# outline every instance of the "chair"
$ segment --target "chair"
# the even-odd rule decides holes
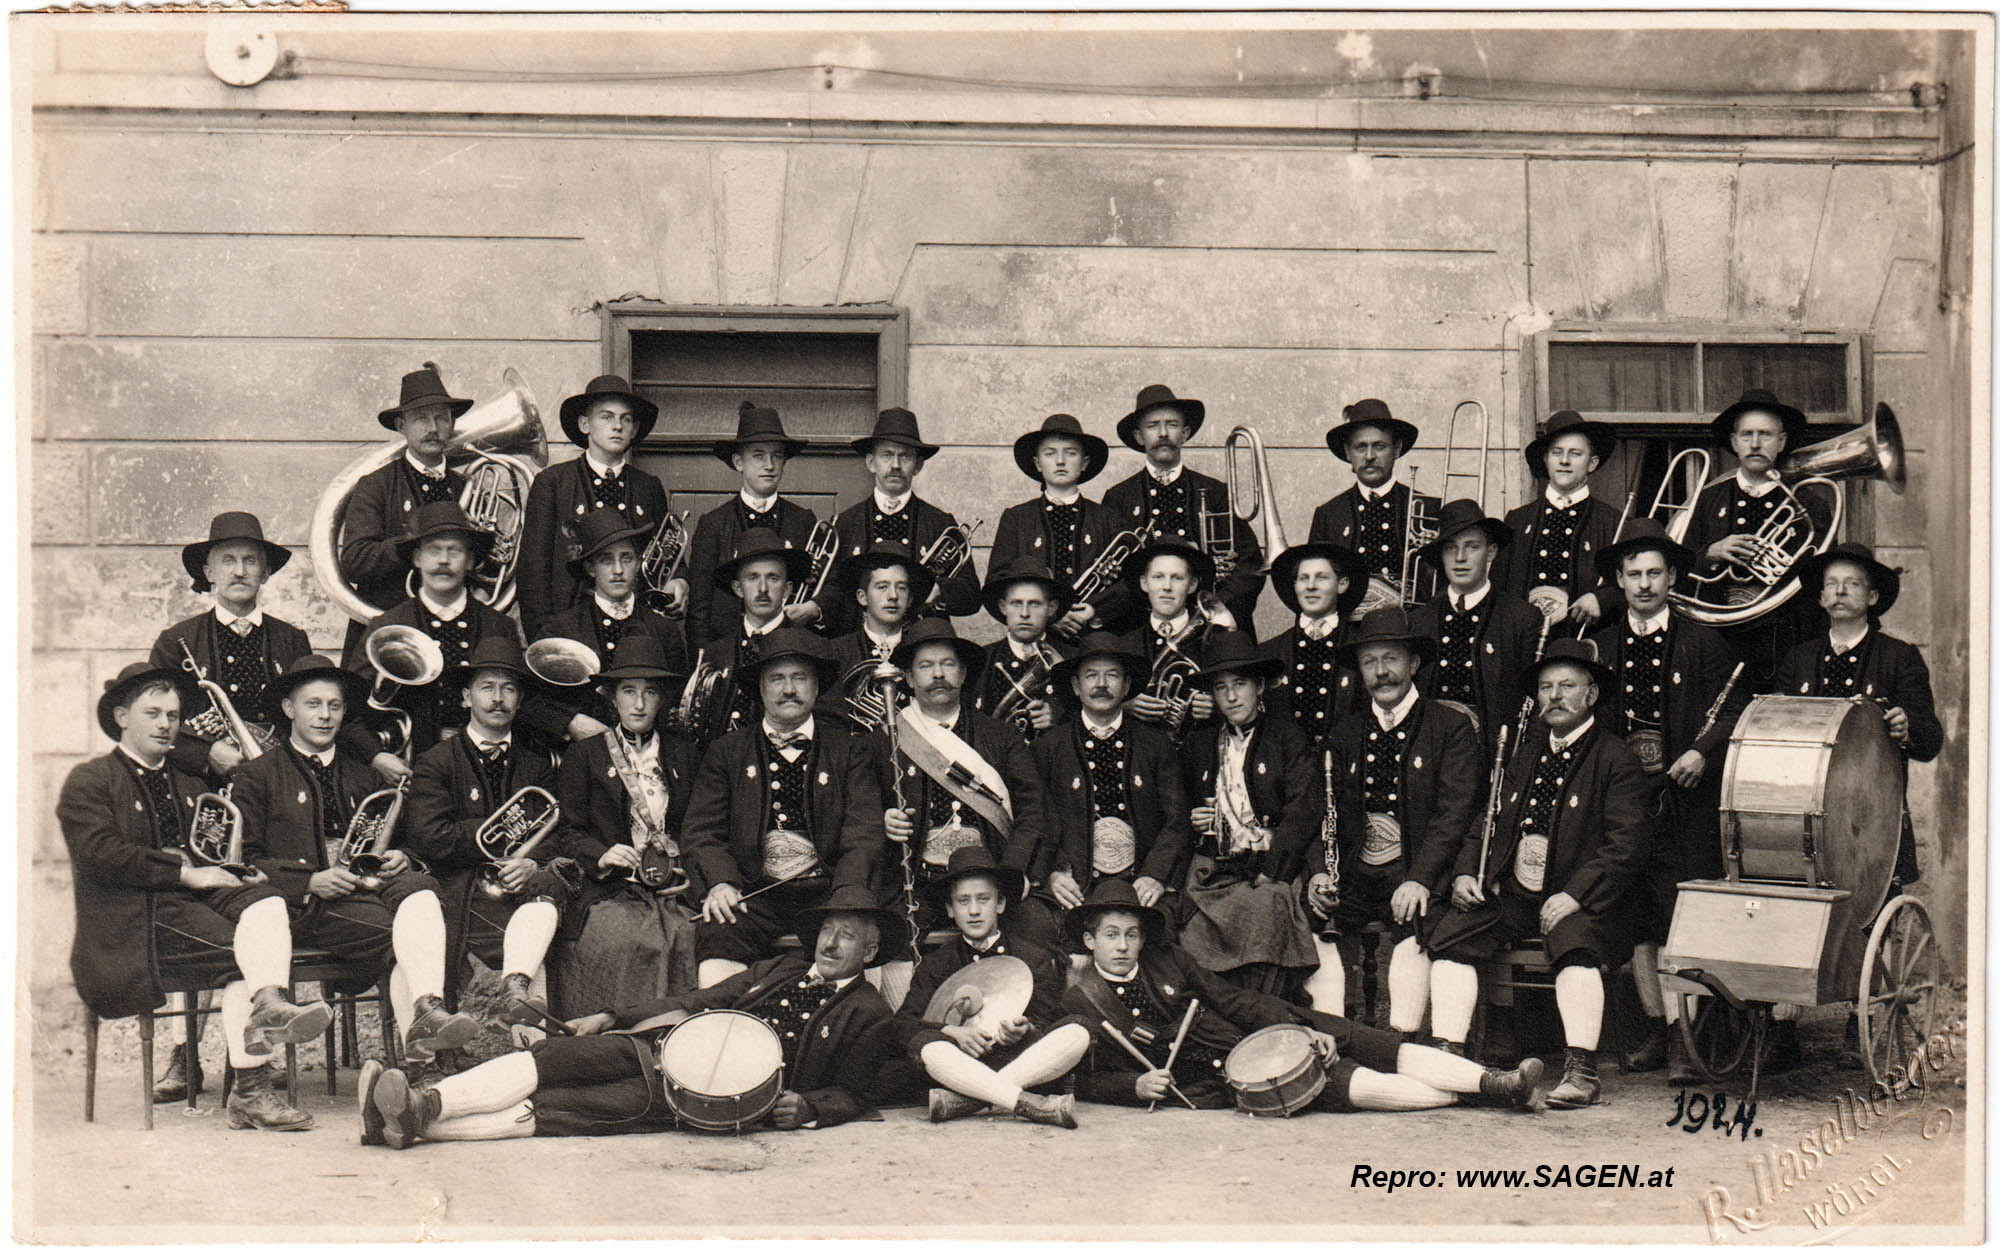
[[[344,1031],[347,1062],[352,1065],[358,1052],[357,1004],[364,1001],[378,1002],[385,1052],[392,1064],[400,1061],[400,1049],[394,1016],[384,995],[388,977],[320,950],[301,950],[293,953],[291,998],[300,983],[319,983],[323,990],[334,984],[366,987],[359,993],[331,995],[340,1015],[324,1036],[329,1095],[337,1093],[338,1031]],[[236,975],[232,964],[228,961],[162,962],[159,975],[166,992],[186,995],[185,1023],[187,1027],[186,1064],[192,1074],[201,1038],[201,1018],[216,1013],[218,1008],[199,1008],[198,993],[221,986]],[[151,1010],[138,1014],[142,1129],[154,1128],[154,1032],[157,1013]],[[86,1007],[85,1029],[86,1043],[84,1113],[87,1122],[94,1122],[98,1051],[102,1018]],[[287,1099],[296,1106],[298,1095],[296,1045],[286,1045]],[[226,1103],[234,1075],[226,1065],[220,1094]],[[198,1092],[190,1086],[186,1108],[198,1110]]]
[[[1554,970],[1546,958],[1544,940],[1537,937],[1524,940],[1479,965],[1481,994],[1468,1047],[1469,1052],[1475,1059],[1483,1056],[1489,1008],[1513,1008],[1516,990],[1547,991],[1552,999],[1555,987]],[[1619,1023],[1616,970],[1599,969],[1607,993],[1603,1025],[1606,1037],[1616,1036]]]

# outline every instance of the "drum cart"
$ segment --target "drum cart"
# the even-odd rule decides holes
[[[1927,912],[1919,899],[1903,893],[1886,903],[1901,829],[1905,760],[1886,730],[1881,711],[1870,699],[1773,695],[1753,698],[1736,725],[1725,760],[1721,806],[1724,879],[1681,882],[1660,970],[1680,1000],[1680,1028],[1691,1062],[1713,1081],[1750,1066],[1749,1098],[1756,1098],[1773,1006],[1855,1003],[1860,1048],[1872,1079],[1878,1082],[1928,1041],[1938,1024],[1943,961]]]

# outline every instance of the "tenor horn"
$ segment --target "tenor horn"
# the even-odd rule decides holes
[[[501,613],[510,608],[517,594],[515,579],[528,491],[534,477],[547,462],[547,444],[537,403],[519,372],[510,367],[503,372],[504,390],[461,415],[446,450],[447,462],[468,477],[459,503],[476,525],[495,535],[493,549],[472,580],[473,595]],[[406,445],[400,436],[368,450],[350,462],[328,484],[318,500],[310,524],[308,550],[316,578],[327,595],[350,619],[368,623],[389,608],[370,604],[341,572],[339,559],[346,508],[359,481],[403,455]]]

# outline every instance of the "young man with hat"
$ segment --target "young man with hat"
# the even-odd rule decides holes
[[[714,569],[713,582],[741,612],[728,631],[709,640],[700,650],[706,665],[730,669],[730,703],[725,724],[701,730],[712,737],[754,721],[760,709],[755,662],[767,638],[790,624],[785,606],[793,586],[809,577],[811,562],[803,550],[786,544],[775,532],[760,528],[741,534],[732,557]],[[821,687],[831,691],[831,681]]]
[[[694,741],[660,724],[676,679],[657,640],[646,634],[627,638],[616,660],[591,679],[615,717],[611,730],[571,746],[564,755],[555,789],[562,809],[561,852],[579,865],[584,876],[576,909],[562,914],[557,983],[565,1009],[588,1008],[690,987],[695,980],[694,929],[690,912],[679,901],[688,879],[675,836],[683,831],[700,752]]]
[[[922,621],[908,631],[890,660],[903,674],[914,701],[900,708],[894,742],[887,731],[871,734],[867,745],[881,775],[880,794],[891,804],[882,817],[889,842],[907,845],[915,888],[920,896],[917,926],[920,937],[938,918],[920,899],[957,849],[974,845],[1014,870],[1024,873],[1039,854],[1047,835],[1045,788],[1027,744],[1012,725],[971,709],[964,701],[965,682],[982,656],[977,646],[956,636],[946,621]],[[1041,902],[1018,903],[1013,924],[1019,934],[1053,945],[1056,924]],[[877,869],[878,885],[885,892],[901,880],[902,849]]]
[[[784,1085],[769,1118],[772,1129],[825,1129],[871,1114],[866,1098],[881,1058],[882,1029],[891,1013],[881,996],[861,975],[899,919],[880,909],[860,886],[848,886],[798,918],[801,936],[817,940],[812,950],[774,956],[718,985],[593,1013],[570,1022],[578,1036],[555,1037],[428,1086],[414,1086],[401,1071],[389,1070],[360,1098],[364,1143],[375,1133],[391,1148],[404,1149],[419,1141],[465,1141],[537,1136],[584,1136],[664,1132],[681,1127],[661,1082],[661,1047],[677,1025],[700,1012],[725,1009],[750,1013],[765,1021],[780,1038]]]
[[[658,406],[635,392],[623,378],[607,374],[592,380],[582,393],[564,399],[560,411],[561,428],[570,441],[583,449],[582,456],[535,476],[524,509],[517,580],[523,622],[531,639],[550,634],[549,619],[587,599],[588,583],[575,566],[578,544],[589,544],[581,526],[593,511],[611,511],[638,535],[650,533],[669,517],[670,499],[660,479],[629,462],[632,449],[644,441],[657,422]],[[686,585],[665,591],[676,610],[685,603]]]
[[[1573,410],[1552,413],[1541,434],[1529,443],[1523,455],[1533,478],[1544,485],[1539,497],[1508,512],[1504,521],[1517,537],[1517,543],[1504,548],[1494,565],[1493,582],[1501,591],[1536,606],[1546,617],[1577,625],[1592,624],[1622,613],[1624,605],[1615,585],[1599,576],[1594,558],[1617,540],[1622,508],[1592,495],[1590,480],[1618,444],[1615,431],[1609,424],[1584,420]]]
[[[989,570],[997,570],[1025,557],[1041,561],[1059,583],[1072,589],[1097,563],[1120,529],[1117,518],[1107,506],[1083,496],[1080,486],[1102,473],[1109,456],[1105,440],[1085,432],[1077,419],[1067,414],[1049,415],[1040,427],[1024,433],[1013,442],[1014,459],[1023,474],[1043,487],[1036,497],[1007,507],[999,519],[989,557]],[[1115,571],[1092,601],[1077,601],[1054,624],[1058,634],[1072,639],[1094,624],[1122,622],[1130,617],[1131,592]]]
[[[1725,601],[1733,591],[1756,593],[1767,586],[1730,577],[1748,574],[1738,565],[1757,560],[1763,547],[1756,538],[1765,526],[1794,496],[1803,504],[1814,535],[1824,536],[1831,523],[1831,507],[1815,489],[1795,494],[1782,487],[1776,469],[1784,454],[1803,447],[1808,417],[1762,389],[1751,389],[1719,414],[1712,424],[1717,445],[1726,446],[1737,458],[1735,474],[1705,486],[1695,500],[1683,538],[1693,560],[1682,575],[1723,576],[1723,581],[1708,586],[1703,600]],[[1750,693],[1768,691],[1778,664],[1794,643],[1817,629],[1803,621],[1813,617],[1804,598],[1794,598],[1789,604],[1726,630],[1723,634],[1745,664]],[[1764,539],[1793,550],[1805,533],[1805,521],[1797,521]]]
[[[270,1052],[286,1044],[313,1041],[332,1021],[323,1001],[302,1007],[288,1001],[293,940],[281,890],[267,880],[245,881],[222,867],[194,864],[187,845],[201,783],[171,764],[183,704],[196,696],[192,677],[181,669],[134,662],[109,682],[97,704],[97,722],[115,748],[70,770],[60,793],[56,816],[71,860],[76,919],[70,966],[79,996],[100,1018],[126,1018],[160,1007],[165,995],[158,976],[158,962],[213,961],[219,979],[233,971],[241,975],[223,985],[220,1018],[231,1064],[239,1071],[228,1109],[231,1128],[307,1129],[314,1119],[283,1101]],[[200,1088],[198,1061],[183,1079]]]
[[[873,432],[850,443],[862,457],[872,480],[871,496],[840,511],[834,521],[839,557],[851,559],[886,546],[902,547],[920,558],[948,528],[959,523],[952,514],[915,495],[914,481],[940,447],[923,441],[913,412],[894,406],[879,413]],[[980,584],[975,561],[968,551],[964,562],[952,570],[933,570],[935,597],[918,603],[913,612],[914,619],[968,615],[978,608]],[[860,616],[853,603],[831,598],[824,630],[831,635],[849,631]]]
[[[606,670],[615,665],[621,643],[634,635],[650,635],[659,643],[669,671],[683,675],[687,672],[686,650],[680,625],[647,601],[639,560],[651,528],[629,525],[620,511],[598,508],[585,515],[576,530],[581,552],[567,564],[569,571],[586,579],[589,596],[545,618],[536,640],[560,637],[590,647]],[[590,686],[538,687],[529,708],[552,708],[535,722],[553,732],[559,729],[571,741],[581,741],[606,732],[616,718],[605,700]]]
[[[1492,746],[1498,729],[1515,721],[1523,703],[1519,675],[1534,661],[1546,620],[1533,606],[1501,590],[1489,577],[1494,563],[1514,539],[1513,530],[1467,498],[1444,505],[1438,516],[1437,537],[1423,549],[1424,560],[1443,572],[1447,588],[1409,613],[1411,627],[1437,644],[1421,678],[1430,699],[1458,705],[1469,714],[1482,746]]]
[[[474,406],[473,400],[454,397],[444,388],[436,363],[426,362],[421,369],[403,375],[398,404],[379,413],[379,425],[403,436],[406,446],[403,456],[358,480],[344,513],[338,564],[344,580],[370,605],[388,609],[403,600],[409,560],[398,548],[398,539],[411,533],[414,513],[424,505],[459,502],[466,478],[446,465],[446,456],[458,418]],[[349,624],[345,647],[352,651],[365,629],[358,621]]]
[[[1213,700],[1190,681],[1210,632],[1230,626],[1211,620],[1198,603],[1201,593],[1213,582],[1214,566],[1206,554],[1183,541],[1169,538],[1150,542],[1133,553],[1126,567],[1128,581],[1137,587],[1143,609],[1137,640],[1151,662],[1149,674],[1138,679],[1127,707],[1135,718],[1168,727],[1178,742],[1195,726],[1206,723],[1213,715]],[[1174,677],[1179,676],[1180,697],[1173,695]]]
[[[742,612],[740,600],[719,572],[739,551],[744,536],[753,531],[772,532],[783,547],[804,552],[819,521],[811,510],[778,496],[787,462],[807,448],[807,443],[787,436],[777,411],[745,400],[740,407],[735,438],[716,441],[712,452],[741,477],[738,496],[708,511],[695,524],[685,568],[688,582],[688,638],[698,642],[734,634]],[[810,601],[785,611],[788,620],[808,623],[819,618],[822,608]],[[799,578],[805,580],[811,568],[809,559]]]
[[[339,735],[349,709],[360,706],[369,691],[363,680],[321,656],[311,654],[296,661],[270,689],[272,712],[287,736],[282,746],[240,768],[233,779],[233,801],[243,814],[244,861],[264,872],[291,910],[293,934],[301,944],[323,948],[346,960],[390,966],[384,988],[397,1024],[405,1027],[405,1052],[413,1062],[433,1063],[438,1052],[462,1047],[480,1032],[477,1021],[444,1007],[446,928],[438,883],[415,865],[405,851],[393,846],[381,852],[379,884],[371,888],[342,860],[344,841],[361,801],[381,787],[379,775],[340,747]]]
[[[1552,1107],[1581,1108],[1597,1102],[1600,1091],[1596,1063],[1605,1003],[1602,970],[1618,968],[1632,951],[1628,922],[1644,892],[1640,884],[1652,837],[1653,790],[1636,758],[1616,735],[1599,727],[1593,714],[1601,691],[1616,683],[1616,673],[1597,662],[1591,644],[1560,638],[1522,681],[1537,697],[1541,722],[1533,735],[1511,751],[1490,849],[1471,841],[1461,847],[1453,877],[1451,905],[1430,932],[1432,1025],[1445,1050],[1462,1055],[1478,997],[1479,965],[1528,938],[1540,937],[1555,978],[1555,997],[1566,1043],[1563,1077],[1548,1099]]]
[[[1022,901],[1026,883],[1020,872],[1002,867],[981,847],[967,846],[953,852],[946,871],[924,889],[933,912],[949,917],[958,932],[919,963],[897,1016],[885,1029],[891,1047],[904,1056],[887,1062],[878,1077],[874,1095],[879,1103],[922,1102],[928,1087],[928,1115],[934,1123],[972,1116],[992,1107],[1033,1123],[1075,1128],[1074,1103],[1069,1095],[1035,1093],[1067,1077],[1090,1045],[1088,1023],[1063,1015],[1062,1000],[1068,966],[1067,956],[1043,944],[1003,930],[1004,916]],[[942,989],[958,989],[970,964],[1005,956],[1020,960],[1019,979],[1029,990],[1014,989],[1012,972],[986,978],[994,985],[972,985],[982,993],[940,1020],[929,1019],[931,1004]],[[1023,1013],[997,1023],[991,1015],[975,1020],[988,992],[1028,996]]]
[[[1679,881],[1723,876],[1719,817],[1724,759],[1732,729],[1753,691],[1746,675],[1731,681],[1738,659],[1722,634],[1684,618],[1673,606],[1669,594],[1693,557],[1653,519],[1641,518],[1628,525],[1623,540],[1598,556],[1599,568],[1616,579],[1627,604],[1624,617],[1593,632],[1590,639],[1615,681],[1603,711],[1608,732],[1626,739],[1659,792],[1660,824],[1645,867],[1651,895],[1634,962],[1636,972],[1657,974],[1658,947],[1666,941]],[[1683,1054],[1680,1034],[1672,1029],[1680,1007],[1655,978],[1638,981],[1638,993],[1650,1023],[1646,1040],[1625,1059],[1628,1070],[1644,1071],[1670,1064],[1674,1082],[1699,1080]]]
[[[372,687],[378,673],[366,650],[367,635],[392,624],[416,629],[437,643],[447,673],[463,665],[478,642],[492,635],[519,642],[519,632],[513,621],[470,595],[468,578],[490,550],[494,538],[474,526],[456,502],[423,505],[412,518],[410,532],[395,542],[407,570],[414,570],[419,583],[415,595],[401,599],[368,625],[367,634],[350,642],[341,666]],[[411,721],[411,756],[420,755],[459,723],[455,696],[446,694],[440,678],[419,686],[398,686],[388,705],[407,713]]]
[[[1204,967],[1249,987],[1276,994],[1312,972],[1320,960],[1294,884],[1303,866],[1303,856],[1321,827],[1326,807],[1321,756],[1297,725],[1265,712],[1261,695],[1279,665],[1245,633],[1226,631],[1210,636],[1191,683],[1209,692],[1220,717],[1215,729],[1196,732],[1185,745],[1186,782],[1197,848],[1181,905],[1179,943]]]
[[[550,752],[522,733],[516,722],[530,678],[520,646],[497,636],[478,643],[466,665],[444,683],[461,694],[469,713],[464,735],[444,741],[419,756],[413,768],[405,844],[444,886],[447,909],[448,986],[455,998],[468,952],[502,975],[509,1001],[500,1014],[504,1024],[547,1027],[547,1001],[532,994],[563,912],[582,885],[576,861],[562,856],[559,836],[552,830],[530,851],[497,860],[477,841],[480,829],[524,788],[540,789],[554,799],[557,789],[556,763]],[[496,880],[484,884],[489,863],[498,871]],[[539,814],[531,802],[526,814]]]
[[[1193,841],[1179,749],[1161,729],[1124,715],[1127,691],[1145,678],[1147,662],[1130,639],[1097,630],[1083,636],[1075,653],[1057,668],[1056,678],[1073,696],[1078,713],[1035,741],[1032,750],[1040,778],[1049,791],[1049,835],[1030,871],[1035,884],[1062,910],[1073,910],[1102,878],[1129,879],[1141,903],[1155,907],[1184,882]]]
[[[1326,1074],[1325,1088],[1308,1104],[1308,1111],[1405,1111],[1449,1106],[1463,1094],[1491,1106],[1539,1107],[1541,1062],[1530,1058],[1508,1073],[1486,1068],[1439,1050],[1406,1042],[1392,1032],[1309,1009],[1220,980],[1183,949],[1169,944],[1159,910],[1141,905],[1128,884],[1107,879],[1067,921],[1072,949],[1089,952],[1090,961],[1064,995],[1064,1010],[1092,1025],[1093,1042],[1078,1074],[1077,1095],[1086,1101],[1125,1105],[1178,1102],[1176,1092],[1195,1108],[1228,1108],[1233,1102],[1223,1067],[1231,1049],[1253,1031],[1275,1025],[1306,1026]],[[1144,1071],[1102,1026],[1114,1027],[1152,1066]],[[1193,1002],[1200,1003],[1177,1058],[1172,1048]]]
[[[1039,559],[1024,556],[1003,564],[994,563],[982,596],[987,612],[1006,629],[1001,639],[986,647],[980,665],[971,673],[975,709],[990,714],[1005,710],[1011,722],[1027,741],[1050,729],[1067,715],[1066,691],[1056,683],[1054,670],[1068,652],[1049,638],[1050,625],[1064,618],[1073,596]]]
[[[1270,714],[1296,722],[1315,745],[1322,745],[1336,720],[1354,708],[1360,696],[1359,675],[1341,661],[1341,649],[1353,632],[1352,616],[1366,594],[1368,571],[1357,555],[1344,546],[1318,540],[1289,547],[1274,561],[1271,574],[1273,589],[1296,620],[1263,646],[1280,664],[1264,696]]]
[[[1205,405],[1198,400],[1177,397],[1164,385],[1148,385],[1139,392],[1134,409],[1117,423],[1117,432],[1123,444],[1146,457],[1143,469],[1105,491],[1104,504],[1121,527],[1156,538],[1175,539],[1205,552],[1211,540],[1203,536],[1199,513],[1205,510],[1228,525],[1236,558],[1230,571],[1214,573],[1216,596],[1233,618],[1233,625],[1248,630],[1264,580],[1264,555],[1254,529],[1230,512],[1228,486],[1184,466],[1183,449],[1199,431],[1205,419]],[[1133,626],[1123,618],[1104,622],[1120,632]]]
[[[1332,806],[1339,820],[1332,859],[1321,836],[1306,855],[1308,905],[1331,927],[1316,938],[1321,966],[1307,988],[1315,1008],[1339,1013],[1345,1010],[1344,956],[1329,934],[1348,938],[1347,952],[1357,952],[1356,942],[1374,943],[1363,931],[1379,922],[1395,940],[1388,976],[1390,1028],[1408,1037],[1420,1028],[1429,996],[1430,964],[1420,945],[1449,903],[1452,874],[1464,845],[1475,836],[1485,803],[1485,755],[1470,716],[1419,689],[1416,676],[1437,647],[1399,606],[1369,613],[1343,650],[1343,664],[1356,668],[1369,703],[1335,721],[1328,743]]]
[[[1334,456],[1350,464],[1356,483],[1315,508],[1308,540],[1333,542],[1354,550],[1371,573],[1397,588],[1407,605],[1424,600],[1435,583],[1435,575],[1418,564],[1413,589],[1401,589],[1406,560],[1412,487],[1394,481],[1396,462],[1414,447],[1420,435],[1416,425],[1394,418],[1385,402],[1370,397],[1343,408],[1343,422],[1328,430],[1324,440]],[[1417,494],[1418,509],[1434,517],[1440,506],[1438,498]]]
[[[865,658],[888,662],[910,622],[913,608],[927,598],[935,582],[928,570],[919,565],[906,547],[887,545],[847,559],[837,567],[833,577],[842,593],[850,593],[861,617],[854,630],[831,639],[839,674],[844,677]],[[827,694],[822,699],[837,698],[841,695]]]
[[[761,717],[713,741],[702,757],[682,833],[684,855],[691,874],[706,887],[697,937],[700,985],[709,987],[767,958],[805,912],[824,903],[840,887],[871,885],[884,852],[883,811],[875,764],[863,739],[813,718],[820,690],[834,683],[832,653],[824,640],[801,628],[788,625],[768,635],[758,650],[755,677],[761,700]],[[886,951],[900,955],[908,941],[900,930]]]

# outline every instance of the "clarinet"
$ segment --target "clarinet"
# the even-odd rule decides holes
[[[1477,880],[1480,891],[1483,895],[1488,892],[1488,863],[1491,844],[1495,834],[1503,789],[1510,729],[1503,727],[1497,733],[1495,760],[1490,774],[1488,799],[1482,820],[1482,830]]]
[[[1536,699],[1535,695],[1527,694],[1524,698],[1515,723],[1514,741],[1518,745],[1525,741],[1534,710]],[[1551,624],[1545,619],[1539,632],[1532,662],[1539,664],[1545,655]]]
[[[1324,847],[1324,869],[1332,884],[1322,926],[1317,936],[1321,941],[1332,942],[1338,939],[1340,933],[1334,919],[1339,903],[1339,878],[1340,866],[1337,837],[1337,821],[1333,798],[1333,756],[1330,748],[1322,751],[1325,806],[1319,837]]]
[[[899,729],[900,723],[896,692],[901,674],[884,662],[878,665],[876,677],[881,692],[884,711],[884,727],[889,741],[892,788],[896,809],[911,820],[914,829],[915,817],[911,816],[903,788]],[[901,843],[900,862],[903,906],[909,937],[909,951],[912,963],[919,961],[918,907],[912,847],[917,839],[913,830],[911,838]]]
[[[1713,729],[1733,689],[1745,667],[1745,663],[1737,662],[1725,684],[1707,711],[1703,722],[1693,740],[1698,741],[1707,736]]]

